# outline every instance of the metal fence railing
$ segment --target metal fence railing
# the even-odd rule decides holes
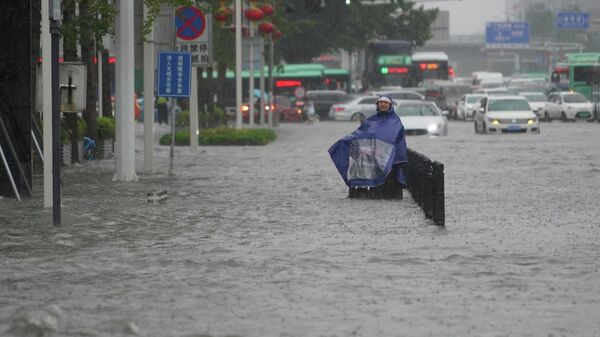
[[[436,225],[445,226],[445,203],[444,180],[444,165],[436,161],[433,161],[424,155],[411,149],[408,149],[408,164],[403,168],[409,191],[415,201],[424,211],[426,218],[431,219]]]

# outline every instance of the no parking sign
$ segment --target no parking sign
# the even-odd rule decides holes
[[[192,66],[207,66],[212,64],[212,20],[210,15],[204,13],[198,8],[190,6],[181,6],[175,12],[175,20],[176,47],[177,51],[192,53]]]

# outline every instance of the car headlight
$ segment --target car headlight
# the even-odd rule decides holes
[[[439,130],[439,126],[435,124],[432,124],[428,126],[428,129],[427,127],[429,133],[431,133],[435,132]]]
[[[499,125],[500,123],[499,119],[493,118],[489,118],[488,121],[493,125]]]
[[[527,124],[530,125],[537,123],[537,119],[528,119],[528,120]]]

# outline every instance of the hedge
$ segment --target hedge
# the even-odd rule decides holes
[[[216,128],[212,129],[201,129],[198,138],[199,145],[265,145],[277,139],[274,131],[270,129],[244,129],[222,128]],[[189,130],[181,130],[175,132],[175,145],[180,146],[190,146],[190,134]],[[159,141],[161,145],[171,145],[171,133],[162,135]]]

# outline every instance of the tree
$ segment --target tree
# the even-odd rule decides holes
[[[386,39],[406,39],[421,45],[431,37],[430,25],[437,15],[437,9],[426,10],[421,6],[415,9],[414,4],[410,2],[398,1],[383,5],[369,6],[363,4],[358,0],[352,0],[349,5],[344,1],[327,1],[324,7],[315,12],[314,8],[305,6],[304,0],[291,0],[286,2],[280,24],[285,34],[280,44],[285,61],[292,63],[303,63],[310,62],[312,58],[326,52],[341,49],[352,51],[365,47],[369,40],[377,38]]]

